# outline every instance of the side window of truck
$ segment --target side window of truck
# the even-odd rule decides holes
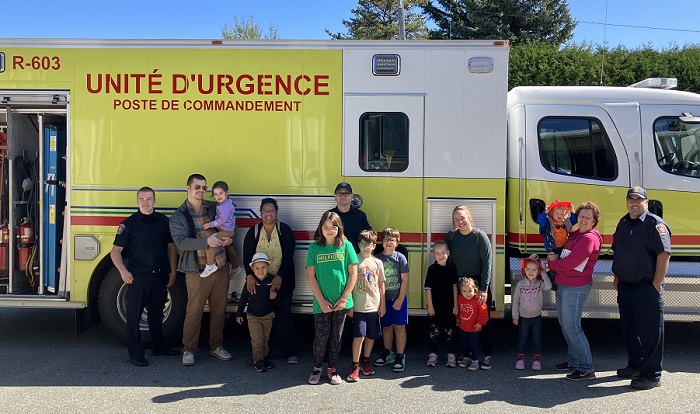
[[[360,140],[359,163],[362,170],[376,172],[382,171],[391,172],[402,172],[408,167],[409,125],[409,119],[405,113],[363,113],[360,118]]]
[[[654,142],[657,162],[660,168],[668,173],[682,176],[700,178],[700,125],[696,124],[685,123],[677,117],[664,117],[657,119],[654,123],[654,130],[655,138]]]
[[[600,122],[593,118],[550,117],[541,119],[538,126],[538,143],[541,162],[545,169],[557,174],[608,181],[616,180],[618,172],[617,159],[613,148],[607,135]]]

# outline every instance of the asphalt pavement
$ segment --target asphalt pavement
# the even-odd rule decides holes
[[[78,335],[74,330],[72,311],[61,310],[0,308],[0,374],[0,412],[15,413],[65,412],[78,413],[214,412],[219,413],[319,413],[402,413],[509,412],[624,413],[633,412],[700,413],[696,396],[700,386],[700,355],[697,350],[700,337],[700,323],[668,323],[662,387],[647,391],[633,391],[628,380],[617,379],[614,371],[627,363],[617,320],[584,320],[584,328],[591,343],[598,380],[575,382],[564,379],[564,374],[554,370],[554,365],[565,360],[566,347],[556,320],[546,320],[544,326],[543,371],[514,371],[517,330],[508,320],[494,320],[496,337],[492,371],[469,371],[463,368],[446,368],[443,348],[436,368],[425,367],[428,351],[424,318],[413,318],[409,326],[406,371],[394,374],[389,366],[378,368],[375,377],[362,377],[357,383],[334,386],[325,381],[315,387],[306,383],[312,364],[312,326],[309,314],[297,317],[297,339],[300,349],[300,365],[287,365],[281,357],[274,358],[275,369],[260,374],[253,369],[249,342],[244,329],[236,325],[232,317],[227,323],[224,346],[234,355],[233,360],[224,362],[208,356],[207,333],[204,329],[195,367],[183,367],[179,357],[152,357],[147,350],[148,367],[138,368],[130,364],[125,346],[112,339],[100,324]],[[340,373],[346,377],[350,362],[349,334],[347,330],[341,356]]]

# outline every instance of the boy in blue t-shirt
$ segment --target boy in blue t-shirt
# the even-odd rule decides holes
[[[382,231],[382,239],[383,251],[375,256],[383,262],[385,275],[385,290],[386,312],[382,319],[384,350],[374,363],[377,367],[394,362],[393,371],[400,372],[405,369],[406,326],[408,322],[407,293],[408,289],[409,271],[407,258],[402,254],[396,251],[400,238],[400,232],[394,228],[388,227]],[[396,340],[396,355],[392,350],[395,336]]]

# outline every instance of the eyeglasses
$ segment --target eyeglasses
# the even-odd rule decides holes
[[[370,243],[361,242],[359,243],[358,244],[359,247],[364,249],[364,248],[373,245]]]
[[[201,185],[197,184],[193,186],[194,190],[200,190],[207,191],[208,187],[205,185]]]
[[[592,216],[587,216],[579,215],[578,218],[579,222],[581,219],[586,220],[594,220],[594,217]]]
[[[640,204],[646,200],[642,198],[627,198],[627,202],[631,204]]]
[[[341,197],[346,197],[352,195],[352,193],[348,192],[338,192],[334,195]]]
[[[265,215],[266,214],[275,214],[277,210],[275,209],[271,209],[267,210],[261,210],[261,214]]]
[[[322,229],[324,231],[331,231],[338,230],[338,226],[323,226]]]
[[[395,238],[386,238],[382,240],[384,241],[382,242],[386,243],[390,243],[394,244],[398,243],[398,240]]]

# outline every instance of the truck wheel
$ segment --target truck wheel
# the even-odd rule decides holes
[[[123,283],[119,272],[116,268],[112,268],[107,273],[101,285],[99,293],[99,310],[101,319],[107,330],[114,338],[123,343],[127,344],[126,305],[126,291],[127,285]],[[168,290],[163,313],[163,329],[166,341],[170,343],[180,342],[186,307],[186,290],[182,278],[178,277],[175,283]],[[142,341],[150,346],[150,335],[147,320],[148,310],[144,309],[140,323]]]

